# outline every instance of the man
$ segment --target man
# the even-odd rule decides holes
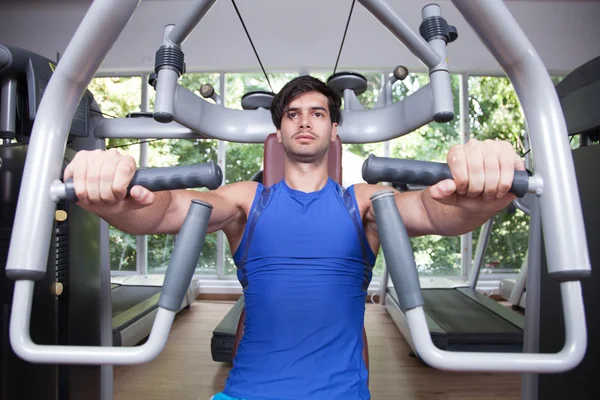
[[[126,189],[136,169],[134,160],[113,150],[105,152],[80,152],[66,169],[64,179],[73,178],[81,206],[97,214],[119,229],[134,234],[177,233],[185,217],[191,200],[197,197],[214,205],[208,232],[223,230],[228,238],[244,291],[246,312],[245,331],[223,392],[215,395],[214,399],[280,400],[369,399],[366,368],[362,357],[365,296],[380,243],[370,197],[383,186],[360,184],[344,189],[328,177],[327,160],[329,146],[336,138],[341,117],[339,96],[321,81],[304,75],[289,82],[274,99],[271,110],[278,137],[286,153],[285,179],[269,188],[255,182],[232,183],[210,192],[185,191],[151,192],[136,185],[126,198]],[[524,170],[524,165],[508,142],[471,141],[465,145],[454,146],[447,156],[453,178],[418,192],[396,193],[395,198],[409,235],[458,235],[473,230],[511,202],[515,197],[509,193],[515,169]]]

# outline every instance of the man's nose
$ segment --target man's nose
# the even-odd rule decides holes
[[[309,116],[305,115],[303,115],[301,119],[301,123],[300,127],[303,128],[307,129],[311,127],[311,125],[310,121]]]

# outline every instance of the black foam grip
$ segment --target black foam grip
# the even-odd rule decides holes
[[[153,168],[141,169],[137,170],[128,187],[127,195],[133,186],[139,185],[151,191],[159,191],[192,188],[200,188],[204,187],[211,190],[216,189],[221,185],[223,178],[222,170],[212,159],[210,162],[185,166]],[[74,202],[78,202],[73,183],[71,178],[65,182],[66,195],[67,200]]]
[[[449,166],[444,163],[429,162],[413,160],[408,160],[374,156],[371,154],[363,164],[362,173],[363,179],[368,183],[372,184],[383,182],[431,186],[445,179],[453,179]],[[519,197],[523,197],[528,192],[529,184],[529,174],[525,171],[515,171],[513,182],[510,192]]]

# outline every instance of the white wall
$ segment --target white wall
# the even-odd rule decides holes
[[[238,6],[267,71],[310,69],[333,70],[352,0],[236,0]],[[506,1],[507,5],[534,45],[548,69],[554,73],[566,73],[600,54],[600,1]],[[90,0],[57,0],[49,1],[19,0],[2,0],[0,11],[0,43],[23,47],[55,60],[57,52],[63,52],[90,4]],[[259,65],[230,0],[218,0],[184,45],[188,71],[232,71],[259,70]],[[153,70],[154,54],[161,43],[162,29],[166,23],[176,23],[193,2],[189,0],[145,0],[139,7],[106,59],[100,71],[133,72]],[[399,64],[404,64],[414,71],[424,69],[422,64],[394,37],[357,2],[341,57],[338,70],[390,69]],[[449,59],[452,72],[467,71],[473,73],[502,73],[499,67],[452,4],[446,0],[439,0],[446,20],[458,28],[460,38],[449,46]],[[419,0],[390,0],[414,29],[419,29],[421,8],[431,1]]]

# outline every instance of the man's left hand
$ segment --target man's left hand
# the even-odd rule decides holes
[[[459,207],[469,212],[497,212],[509,205],[516,197],[509,192],[512,185],[515,170],[525,170],[524,164],[509,142],[488,140],[482,141],[471,139],[466,144],[453,146],[448,153],[447,160],[453,179],[444,180],[429,188],[431,198],[443,204]]]

